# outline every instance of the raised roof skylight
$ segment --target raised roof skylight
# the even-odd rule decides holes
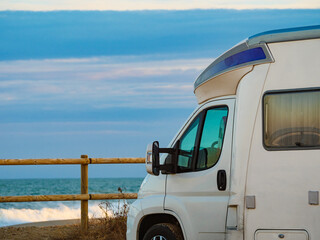
[[[230,50],[214,61],[197,79],[194,85],[195,89],[203,83],[212,78],[225,72],[230,71],[234,69],[250,65],[269,62],[272,62],[272,58],[265,44],[260,44],[255,47],[249,48],[246,43],[243,43]]]
[[[250,37],[244,42],[234,47],[222,55],[218,58],[204,70],[196,80],[194,86],[194,90],[202,84],[211,79],[226,72],[239,68],[251,65],[273,62],[273,59],[266,44],[268,43],[290,41],[309,39],[320,38],[320,24],[315,26],[301,27],[275,30],[264,32],[254,35]]]

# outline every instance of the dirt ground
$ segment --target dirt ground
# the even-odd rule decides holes
[[[28,227],[8,227],[0,228],[0,239],[3,240],[65,240],[78,239],[82,238],[78,234],[80,234],[80,229],[79,225],[67,225],[63,226],[36,227],[34,226]]]
[[[0,240],[126,240],[126,217],[120,216],[118,217],[111,218],[93,219],[89,220],[89,227],[86,233],[81,232],[79,221],[69,220],[65,221],[61,221],[41,222],[29,224],[25,224],[8,227],[4,227],[0,228]]]

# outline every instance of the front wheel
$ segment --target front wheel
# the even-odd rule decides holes
[[[161,224],[156,224],[151,227],[146,233],[144,236],[143,240],[183,240],[183,239],[181,231],[179,227],[173,224],[167,223],[159,223]]]

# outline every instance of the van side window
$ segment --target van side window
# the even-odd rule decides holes
[[[187,171],[192,169],[192,161],[195,149],[196,139],[200,121],[200,116],[198,116],[189,127],[187,130],[180,139],[180,153],[178,157],[178,165],[179,169],[183,171]]]
[[[320,90],[304,90],[306,91],[286,92],[272,92],[264,94],[263,105],[264,109],[263,113],[264,125],[263,135],[264,145],[267,150],[296,149],[320,148]]]
[[[178,159],[178,172],[186,172],[203,170],[214,166],[218,161],[222,148],[225,132],[227,122],[228,110],[228,106],[218,106],[216,107],[204,110],[197,116],[189,126],[180,139],[180,143]]]
[[[205,120],[201,137],[199,150],[196,168],[198,170],[206,169],[211,167],[215,165],[219,159],[223,143],[225,130],[227,121],[228,109],[225,105],[224,107],[219,107],[208,110],[206,114]]]

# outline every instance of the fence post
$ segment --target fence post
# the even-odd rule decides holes
[[[88,200],[81,200],[81,231],[84,233],[86,233],[88,229]],[[88,164],[81,164],[81,194],[88,194]],[[89,157],[86,155],[81,155],[81,158],[83,158],[87,159]]]

